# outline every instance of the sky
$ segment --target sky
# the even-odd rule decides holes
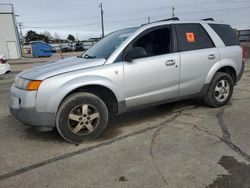
[[[104,21],[105,35],[113,31],[129,27],[139,26],[144,23],[148,23],[148,17],[150,17],[150,21],[155,21],[172,17],[172,5],[175,9],[175,16],[179,17],[180,20],[199,20],[204,18],[213,17],[216,21],[228,23],[229,24],[236,28],[250,28],[250,0],[0,0],[0,3],[10,3],[14,4],[15,11],[18,16],[17,21],[23,23],[23,30],[24,34],[28,30],[33,30],[40,32],[49,31],[54,37],[55,33],[59,34],[61,38],[66,38],[68,34],[72,34],[80,40],[87,39],[91,37],[101,37],[101,25],[100,10],[99,5],[102,1],[104,13]]]

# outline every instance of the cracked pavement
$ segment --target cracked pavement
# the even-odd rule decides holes
[[[125,187],[203,187],[216,188],[225,187],[250,187],[250,124],[250,60],[246,64],[245,74],[236,87],[231,102],[223,108],[210,108],[195,100],[189,100],[132,111],[111,119],[108,128],[98,141],[76,145],[69,144],[63,141],[56,131],[40,133],[14,119],[9,113],[8,107],[8,92],[13,76],[6,77],[0,80],[0,144],[1,148],[0,157],[0,187]]]

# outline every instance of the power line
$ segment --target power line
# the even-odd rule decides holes
[[[43,23],[62,22],[73,21],[88,19],[93,19],[98,17],[96,16],[88,16],[84,17],[80,17],[69,19],[62,19],[48,20],[24,21],[22,22],[27,23],[38,23],[36,22]],[[107,14],[105,15],[109,16],[125,15],[133,13],[153,11],[166,10],[166,8],[172,8],[172,6],[162,6],[160,7],[152,8],[148,9],[140,10],[142,9],[137,10],[121,12],[117,13],[109,14]],[[204,4],[204,2],[198,2],[194,3],[178,4],[174,4],[174,7],[183,7],[194,6]],[[238,3],[243,2],[249,2],[249,0],[240,0],[236,2]],[[210,1],[210,3],[222,2],[220,1],[222,0],[213,0],[215,1]],[[227,2],[222,6],[225,6],[225,4],[230,4],[233,2]]]
[[[250,6],[245,6],[243,7],[227,8],[226,9],[224,8],[220,9],[208,10],[207,9],[205,13],[211,13],[215,12],[215,15],[217,11],[219,14],[225,12],[237,10],[235,11],[241,11],[242,9],[246,9],[250,8]],[[200,13],[204,13],[204,11],[189,11],[185,12],[185,11],[183,12],[178,12],[181,14],[193,14]]]
[[[70,28],[83,27],[95,25],[99,25],[99,22],[95,22],[95,23],[84,24],[76,25],[71,25],[57,26],[25,26],[22,28],[32,28],[37,29],[41,29],[45,28],[43,29],[49,28],[47,29],[60,28]]]
[[[140,8],[139,10],[127,11],[116,13],[111,14],[107,14],[107,16],[123,15],[132,14],[130,13],[146,12],[151,11],[166,10],[166,8],[172,9],[171,8],[173,7],[171,6],[162,6],[160,7],[152,8],[141,10]],[[195,3],[177,4],[173,4],[174,7],[186,7],[191,6],[202,5],[205,3],[203,2],[197,2]],[[208,2],[211,3],[221,2],[221,0],[215,0],[213,1]],[[240,2],[249,2],[249,0],[241,0],[237,1],[237,3]],[[225,6],[226,3],[229,3],[230,5],[230,2],[226,2],[223,6]]]
[[[76,25],[72,25],[54,26],[26,26],[22,28],[29,28],[42,29],[51,28],[49,29],[58,28],[69,28],[84,27],[94,25],[99,25],[98,21],[93,23],[83,24]],[[246,6],[248,7],[240,7],[228,9],[219,9],[207,11],[205,12],[208,13],[214,12],[216,13],[212,13],[217,15],[224,14],[229,11],[231,11],[228,13],[240,11],[243,9],[247,9],[250,8],[250,6]],[[106,24],[113,23],[135,21],[141,20],[145,20],[148,18],[145,16],[141,17],[140,17],[128,19],[120,19],[111,21],[107,21]],[[193,14],[202,13],[205,11],[193,11],[181,12],[182,11],[178,12],[179,15],[188,14]],[[167,15],[165,14],[161,14],[159,15],[155,15],[152,17],[164,17]],[[175,17],[175,9],[171,9],[173,10],[172,15],[172,16],[174,15]],[[151,17],[150,15],[150,19],[151,21]]]

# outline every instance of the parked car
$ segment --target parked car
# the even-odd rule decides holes
[[[62,52],[71,52],[72,50],[71,46],[68,44],[63,44],[61,47]]]
[[[83,43],[79,42],[78,41],[75,45],[75,51],[84,51],[85,49]]]
[[[3,53],[1,56],[0,54],[0,75],[2,75],[6,73],[11,71],[11,67],[10,66],[7,62],[7,60],[5,56],[4,55]]]
[[[18,119],[25,123],[33,126],[39,130],[50,130],[55,127],[63,138],[68,142],[75,143],[96,139],[104,131],[111,116],[122,113],[139,106],[165,103],[199,96],[203,98],[207,105],[213,107],[221,107],[230,101],[235,85],[241,78],[244,68],[244,62],[243,51],[233,30],[229,25],[208,21],[191,22],[173,21],[160,21],[139,27],[116,31],[108,35],[80,56],[61,60],[43,65],[21,73],[17,76],[11,88],[11,95],[10,112]]]

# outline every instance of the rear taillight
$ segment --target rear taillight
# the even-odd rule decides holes
[[[0,64],[5,64],[7,61],[8,60],[0,59]]]
[[[245,61],[245,50],[243,46],[241,44],[242,54],[242,62],[244,65]]]

